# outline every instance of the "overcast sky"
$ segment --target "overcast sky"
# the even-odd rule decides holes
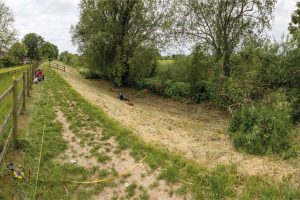
[[[72,24],[75,24],[79,17],[78,6],[79,0],[4,0],[7,6],[9,6],[13,12],[16,20],[15,25],[19,31],[19,37],[22,38],[26,33],[34,32],[42,36],[47,40],[57,45],[61,51],[67,51],[75,53],[77,48],[72,45],[71,38],[69,31]],[[280,39],[281,35],[287,32],[288,23],[290,22],[292,12],[294,11],[297,0],[278,0],[275,11],[275,17],[270,35],[273,39]]]

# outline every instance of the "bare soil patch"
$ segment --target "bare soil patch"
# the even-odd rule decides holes
[[[91,133],[90,137],[94,138],[93,145],[80,144],[81,138],[74,134],[70,128],[69,129],[70,124],[62,111],[57,108],[55,110],[57,117],[57,121],[62,124],[63,130],[63,138],[68,144],[68,148],[58,159],[64,162],[70,162],[70,160],[76,160],[76,164],[86,168],[96,168],[100,170],[100,174],[105,174],[109,177],[113,176],[111,172],[118,174],[122,173],[127,170],[133,168],[127,176],[117,178],[113,181],[109,181],[110,184],[99,191],[93,198],[98,200],[105,199],[120,198],[131,199],[135,197],[138,198],[147,197],[154,200],[163,199],[190,199],[190,196],[177,196],[171,192],[177,190],[180,186],[180,184],[172,185],[167,185],[165,181],[158,179],[159,174],[159,170],[154,171],[150,169],[148,165],[142,162],[137,164],[133,157],[130,154],[129,150],[116,151],[118,148],[118,144],[113,138],[103,141],[100,140],[102,132],[100,127],[95,132],[87,131]],[[104,155],[110,159],[100,163],[96,155]],[[130,193],[128,188],[135,186],[134,190]],[[99,179],[99,175],[95,174],[94,178],[95,180]],[[82,132],[86,131],[87,127],[82,127]],[[77,199],[77,194],[75,193],[72,199]],[[99,148],[93,150],[96,144]],[[87,117],[82,114],[83,119]],[[155,184],[157,187],[150,187]],[[96,150],[98,154],[94,154]]]
[[[76,68],[68,67],[66,73],[58,71],[61,76],[78,92],[86,99],[106,112],[111,117],[119,121],[124,125],[130,128],[138,135],[148,142],[153,142],[159,144],[172,151],[180,153],[186,157],[192,159],[209,168],[212,168],[220,164],[236,164],[240,173],[247,176],[266,176],[273,179],[280,180],[285,177],[291,175],[295,178],[299,172],[299,168],[287,162],[275,158],[254,156],[238,152],[233,147],[230,139],[226,133],[229,117],[227,113],[218,110],[206,103],[198,104],[189,104],[162,98],[151,94],[146,94],[142,91],[138,91],[131,89],[124,89],[125,93],[129,98],[134,106],[128,105],[116,98],[120,89],[113,88],[112,84],[99,80],[87,80],[81,77]]]

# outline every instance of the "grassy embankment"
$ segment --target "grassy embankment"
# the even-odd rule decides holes
[[[67,148],[67,144],[62,137],[63,126],[56,119],[55,109],[59,109],[63,112],[70,123],[70,129],[80,138],[82,143],[92,145],[93,136],[85,134],[80,128],[88,125],[91,130],[102,127],[103,140],[107,140],[112,137],[118,141],[118,147],[120,150],[129,149],[133,157],[138,160],[147,155],[147,159],[145,161],[153,170],[160,169],[161,171],[159,178],[164,180],[171,184],[186,182],[174,193],[181,194],[191,193],[195,199],[230,199],[234,198],[243,199],[300,199],[300,188],[293,187],[288,179],[280,183],[268,182],[259,177],[242,177],[238,175],[234,166],[218,166],[214,170],[210,171],[186,159],[179,155],[175,155],[165,151],[155,145],[147,144],[129,130],[125,128],[115,121],[111,120],[107,115],[97,108],[88,103],[65,82],[61,77],[51,70],[46,69],[47,77],[47,81],[37,85],[33,104],[35,109],[31,111],[30,117],[32,117],[27,134],[18,139],[20,147],[24,153],[23,159],[19,164],[24,169],[31,169],[33,176],[36,172],[41,139],[43,132],[44,119],[46,118],[44,146],[40,169],[40,181],[38,182],[37,199],[71,199],[71,194],[76,193],[77,199],[88,199],[93,195],[99,193],[104,187],[114,187],[114,184],[109,182],[92,185],[81,185],[64,182],[66,180],[82,180],[109,177],[113,176],[115,172],[114,169],[105,173],[98,168],[94,168],[88,169],[74,165],[59,162],[56,158],[64,152]],[[8,175],[4,175],[0,181],[4,181],[5,187],[0,187],[0,198],[8,199],[14,197],[17,199],[33,199],[34,195],[34,181],[16,182],[11,179]],[[79,112],[88,117],[83,119]]]

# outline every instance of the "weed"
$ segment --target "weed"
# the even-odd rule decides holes
[[[95,155],[97,159],[98,162],[103,163],[104,163],[108,161],[112,159],[109,157],[109,156],[97,153]]]
[[[137,187],[137,184],[134,183],[130,185],[126,188],[126,190],[128,197],[133,197],[135,195],[135,191]]]
[[[178,188],[175,192],[177,195],[183,196],[187,194],[188,193],[188,189],[187,185],[182,185],[182,186]]]
[[[149,198],[149,196],[146,191],[142,191],[144,192],[140,195],[140,200],[148,200]]]

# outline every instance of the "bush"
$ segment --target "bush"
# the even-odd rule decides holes
[[[291,102],[291,110],[292,108],[291,114],[292,120],[295,124],[296,123],[300,121],[300,89],[296,88],[295,88],[287,91],[287,94],[289,102]]]
[[[15,65],[16,64],[12,57],[7,57],[9,58],[4,58],[0,60],[0,66],[3,67],[10,67]]]
[[[164,93],[164,85],[163,81],[159,80],[161,79],[155,78],[148,78],[150,79],[146,79],[141,83],[140,87],[142,88],[146,88],[153,92],[154,93],[159,95],[163,95]]]
[[[285,152],[290,149],[291,145],[291,141],[294,131],[290,116],[290,111],[289,104],[285,101],[280,101],[276,100],[273,102],[261,103],[257,105],[252,105],[246,106],[234,112],[234,114],[230,122],[229,132],[233,140],[234,145],[236,148],[244,150],[249,153],[256,154],[280,154]]]
[[[82,75],[85,79],[94,79],[99,78],[99,75],[95,72],[92,70],[88,68],[80,68],[79,72],[81,76]]]
[[[166,86],[164,90],[164,94],[165,96],[173,98],[178,100],[182,98],[183,97],[188,97],[191,93],[191,88],[190,84],[189,84],[185,82],[177,82],[167,81],[166,84]]]
[[[157,65],[157,58],[159,54],[157,49],[153,47],[144,48],[140,48],[136,51],[135,51],[133,56],[130,60],[129,62],[131,67],[130,68],[129,85],[132,85],[137,86],[142,80],[146,78],[150,78],[154,76],[156,71]]]
[[[191,92],[192,99],[197,103],[200,103],[202,101],[209,100],[210,98],[210,87],[209,89],[210,83],[207,81],[202,81],[198,82],[192,87]]]
[[[246,93],[247,95],[246,90],[242,87],[235,81],[230,78],[228,79],[220,79],[220,81],[203,81],[199,82],[195,85],[192,88],[192,99],[198,103],[204,100],[209,100],[221,108],[225,108],[230,105],[240,104],[245,102],[247,98]]]

